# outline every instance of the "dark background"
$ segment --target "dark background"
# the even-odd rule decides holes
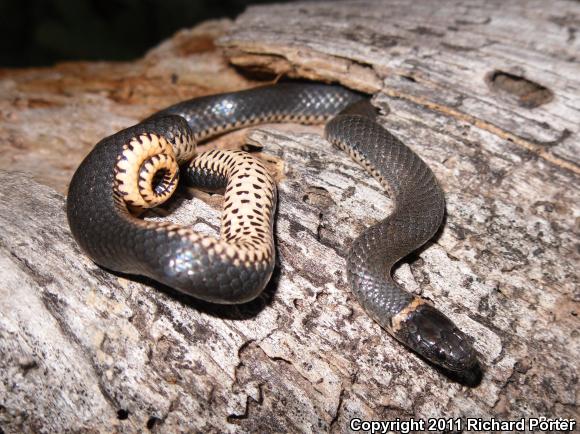
[[[182,28],[190,27],[209,18],[234,17],[243,11],[248,4],[267,3],[273,0],[74,0],[0,0],[0,67],[43,66],[66,60],[127,60],[140,57],[145,51]]]

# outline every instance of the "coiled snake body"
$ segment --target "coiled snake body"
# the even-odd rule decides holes
[[[273,215],[276,203],[276,184],[259,161],[245,152],[215,150],[195,155],[195,143],[228,130],[268,121],[326,122],[325,135],[330,142],[347,152],[384,186],[395,203],[395,209],[389,217],[364,231],[355,241],[347,256],[347,278],[361,305],[379,324],[400,341],[430,361],[448,370],[461,371],[470,369],[477,363],[475,353],[466,337],[450,320],[429,304],[403,290],[391,277],[391,266],[431,238],[440,226],[444,213],[444,196],[431,170],[418,156],[376,122],[372,105],[362,96],[337,85],[287,83],[190,100],[165,109],[142,122],[100,141],[78,168],[71,181],[67,202],[67,214],[72,233],[83,250],[98,264],[114,271],[147,276],[197,298],[218,303],[243,303],[256,297],[268,282],[274,266]],[[226,188],[220,238],[203,235],[177,225],[142,220],[134,216],[134,211],[158,205],[171,196],[179,180],[179,167],[188,163],[184,171],[187,183],[207,188]]]

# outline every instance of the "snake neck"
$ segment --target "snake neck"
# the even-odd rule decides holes
[[[413,297],[395,282],[391,275],[393,265],[422,245],[434,235],[441,223],[444,213],[444,196],[431,170],[415,153],[366,114],[368,110],[362,106],[363,114],[341,114],[327,124],[326,135],[330,142],[344,150],[382,184],[395,204],[392,214],[386,219],[368,228],[354,241],[347,258],[347,267],[349,280],[358,299],[368,312],[387,330],[392,331],[391,319],[409,305]]]

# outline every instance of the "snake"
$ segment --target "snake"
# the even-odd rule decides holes
[[[137,124],[102,139],[84,159],[72,177],[67,195],[67,217],[73,237],[84,252],[98,265],[114,272],[145,276],[195,298],[218,304],[240,304],[253,300],[263,291],[273,272],[275,261],[273,225],[277,196],[276,182],[263,164],[250,153],[239,150],[213,150],[197,153],[196,144],[231,130],[267,122],[297,122],[305,124],[325,124],[325,137],[333,146],[346,152],[382,185],[394,203],[394,209],[386,218],[367,228],[355,239],[345,255],[347,280],[356,298],[370,317],[401,343],[435,366],[451,372],[466,372],[478,364],[477,356],[470,338],[430,302],[405,290],[392,276],[393,266],[432,238],[441,225],[445,212],[445,198],[432,170],[419,156],[378,122],[378,115],[368,96],[335,84],[289,82],[196,98],[178,103],[154,114]],[[159,205],[171,197],[180,182],[203,189],[223,191],[224,199],[219,238],[198,232],[190,228],[164,221],[152,221],[140,217],[145,210]]]

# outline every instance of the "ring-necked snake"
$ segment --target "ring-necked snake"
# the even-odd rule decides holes
[[[373,108],[364,96],[341,87],[319,84],[287,83],[194,99],[174,105],[133,126],[101,140],[84,160],[73,176],[68,193],[67,212],[71,231],[81,247],[97,264],[115,271],[146,276],[197,298],[216,303],[242,303],[253,299],[262,291],[271,276],[274,265],[273,216],[276,203],[276,186],[268,172],[257,159],[245,152],[213,150],[196,155],[196,142],[236,128],[263,122],[282,121],[317,123],[326,121],[325,135],[330,142],[345,151],[383,185],[395,203],[395,208],[389,217],[367,229],[356,239],[347,256],[346,269],[349,282],[360,303],[374,320],[400,341],[430,361],[451,371],[467,371],[478,363],[468,338],[445,316],[425,301],[403,290],[391,277],[392,266],[431,238],[440,226],[445,210],[444,196],[430,168],[411,150],[376,122]],[[190,184],[213,189],[225,188],[221,235],[218,239],[173,224],[148,221],[134,217],[135,211],[160,204],[172,194],[179,180],[179,166],[183,166],[181,177]]]

